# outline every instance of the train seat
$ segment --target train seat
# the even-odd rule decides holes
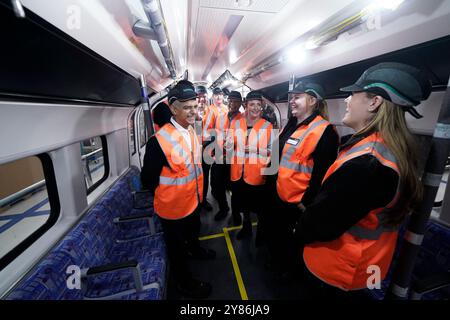
[[[443,225],[433,220],[429,220],[422,245],[418,255],[412,277],[412,282],[410,296],[414,299],[434,300],[445,299],[449,299],[450,295],[450,228]],[[382,282],[381,289],[366,290],[366,292],[372,299],[379,300],[384,299],[389,287],[393,272],[397,261],[407,224],[404,224],[400,230],[398,243],[391,267],[386,277]],[[445,285],[448,281],[449,285]]]
[[[150,299],[163,299],[165,295],[167,272],[167,261],[165,244],[161,232],[148,233],[148,226],[137,232],[129,227],[125,232],[123,226],[133,223],[139,223],[140,219],[117,223],[117,219],[137,212],[151,218],[155,218],[151,208],[145,209],[133,209],[132,196],[129,180],[139,172],[131,168],[83,217],[79,222],[33,269],[8,295],[6,299]],[[70,289],[67,283],[70,275],[67,271],[75,266],[81,270],[80,284],[79,289]],[[128,238],[124,239],[124,235],[133,230],[132,235],[128,234]]]
[[[435,300],[450,300],[450,227],[433,220],[429,220],[421,249],[416,262],[413,275],[411,299]]]

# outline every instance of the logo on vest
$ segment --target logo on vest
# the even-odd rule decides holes
[[[366,284],[368,289],[372,290],[373,289],[381,289],[381,270],[379,266],[375,265],[369,265],[367,268],[367,274],[371,274],[370,275],[367,280]]]

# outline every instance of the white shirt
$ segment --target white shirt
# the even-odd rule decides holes
[[[172,116],[171,121],[171,122],[180,133],[181,133],[185,140],[188,146],[190,151],[192,152],[192,147],[190,134],[188,129],[186,129],[176,122],[176,121]]]

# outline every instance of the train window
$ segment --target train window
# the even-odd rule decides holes
[[[136,112],[133,112],[128,121],[129,137],[130,141],[129,142],[130,150],[133,156],[136,152],[135,131],[135,121],[134,123]]]
[[[96,137],[85,140],[80,143],[82,163],[86,186],[88,195],[91,192],[107,178],[109,171],[109,164],[107,156],[107,149],[106,138],[103,136],[99,137]]]
[[[0,259],[0,270],[2,269],[30,245],[56,222],[59,212],[59,204],[52,164],[49,155],[32,156],[0,165]]]
[[[141,110],[139,113],[139,119],[138,117],[139,123],[139,134],[140,148],[143,148],[145,145],[148,139],[148,135],[145,123],[145,117],[144,119],[143,109],[141,109]]]
[[[262,113],[262,117],[271,123],[275,129],[279,129],[281,127],[280,123],[281,119],[281,115],[277,106],[266,99],[264,99]]]

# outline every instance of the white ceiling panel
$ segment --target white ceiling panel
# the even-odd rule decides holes
[[[189,52],[190,52],[189,62],[190,68],[193,72],[193,76],[195,80],[199,80],[215,49],[229,17],[229,14],[219,10],[214,10],[206,8],[199,8],[198,14],[198,18],[195,24],[193,24],[195,29],[193,41],[194,45]]]
[[[269,1],[261,1],[253,2],[247,9],[254,8],[259,9],[255,11],[235,9],[234,5],[234,1],[211,1],[201,0],[192,17],[196,20],[190,22],[194,30],[189,53],[189,67],[191,71],[192,78],[197,81],[202,80],[206,80],[205,74],[210,70],[210,78],[215,79],[231,65],[238,60],[241,55],[250,49],[261,36],[271,25],[276,11],[281,10],[288,1],[272,2],[272,7],[269,11]],[[224,34],[228,22],[233,16],[243,17],[237,28],[232,35],[228,42]],[[212,60],[213,55],[219,53],[216,61]]]

